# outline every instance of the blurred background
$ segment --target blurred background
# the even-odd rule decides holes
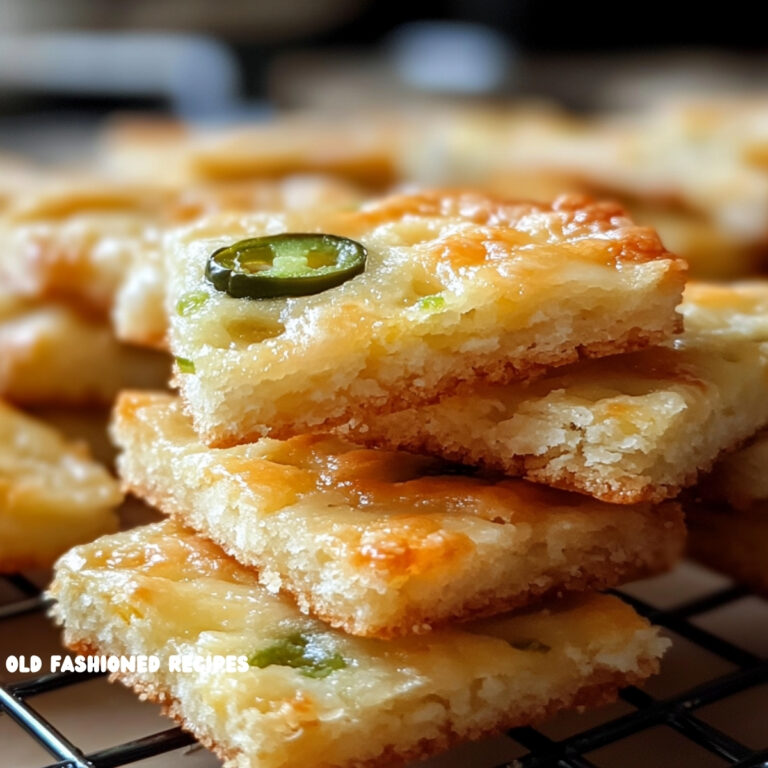
[[[67,131],[80,138],[83,128],[116,111],[162,112],[205,121],[228,121],[253,118],[276,108],[320,108],[329,110],[397,103],[452,99],[473,102],[523,97],[553,100],[575,111],[637,108],[668,93],[751,91],[766,86],[765,34],[755,3],[731,2],[717,12],[651,0],[633,8],[599,0],[592,3],[479,0],[385,3],[368,0],[217,0],[0,0],[0,143],[7,148],[46,153],[46,133],[55,128],[57,152],[66,144]]]

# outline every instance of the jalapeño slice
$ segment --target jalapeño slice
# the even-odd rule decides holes
[[[205,275],[215,288],[235,298],[270,298],[304,296],[318,293],[341,284],[365,270],[367,252],[364,246],[353,240],[335,235],[306,233],[287,233],[242,240],[217,250],[210,255],[206,264]]]

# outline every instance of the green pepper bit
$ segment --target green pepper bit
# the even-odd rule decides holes
[[[205,270],[206,279],[217,289],[235,298],[249,298],[256,299],[312,295],[340,285],[364,271],[368,252],[362,244],[347,238],[328,234],[298,233],[285,234],[246,239],[216,250],[209,256]]]
[[[442,311],[445,307],[445,298],[439,294],[435,294],[422,297],[418,303],[420,309],[427,312],[437,312]]]
[[[186,374],[194,374],[196,370],[194,362],[188,359],[181,357],[176,356],[175,360],[180,372]]]
[[[249,657],[248,662],[251,666],[262,668],[274,665],[298,669],[303,676],[318,679],[325,678],[334,671],[346,668],[347,664],[343,657],[337,653],[330,653],[313,642],[311,638],[299,633],[294,633],[259,651]]]
[[[209,294],[203,291],[195,291],[184,294],[179,300],[176,305],[176,311],[179,316],[186,317],[192,314],[202,307],[208,301]]]

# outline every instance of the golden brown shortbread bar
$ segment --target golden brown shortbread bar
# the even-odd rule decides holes
[[[124,670],[113,675],[144,698],[159,702],[167,713],[223,759],[227,768],[392,766],[443,751],[454,743],[540,720],[563,709],[611,702],[622,685],[640,682],[658,669],[658,660],[670,642],[616,597],[591,594],[549,605],[541,611],[500,617],[420,636],[388,641],[354,638],[301,614],[289,600],[268,593],[253,574],[212,545],[167,521],[80,546],[59,561],[51,594],[58,601],[52,612],[64,626],[64,642],[78,653],[155,656],[160,663],[157,672]],[[207,665],[230,656],[232,669],[226,672]],[[179,659],[186,656],[189,672]]]
[[[355,210],[213,219],[193,227],[167,242],[171,350],[182,362],[177,381],[199,434],[212,445],[232,445],[264,436],[283,437],[319,430],[376,412],[385,413],[436,400],[464,382],[520,380],[580,359],[633,350],[665,339],[679,329],[678,305],[685,266],[663,248],[654,231],[634,226],[617,206],[568,196],[549,204],[519,203],[462,191],[431,191],[378,199]],[[342,284],[309,296],[260,299],[234,298],[213,287],[204,274],[211,252],[241,239],[287,232],[322,232],[356,239],[369,250],[365,271]]]
[[[111,434],[121,450],[117,465],[127,487],[145,500],[212,539],[240,561],[259,570],[261,582],[272,590],[285,589],[296,597],[300,607],[353,634],[387,637],[422,631],[451,620],[495,613],[528,604],[544,595],[610,586],[669,568],[679,556],[685,534],[678,505],[620,507],[514,480],[497,480],[445,473],[452,469],[434,460],[402,453],[367,450],[328,436],[303,436],[285,441],[269,439],[227,449],[210,449],[199,441],[177,398],[162,394],[126,393],[118,401]]]

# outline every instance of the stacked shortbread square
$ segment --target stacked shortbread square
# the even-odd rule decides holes
[[[680,507],[664,493],[638,493],[636,487],[683,485],[690,473],[641,475],[632,462],[603,482],[600,468],[576,466],[572,483],[527,471],[539,485],[497,472],[520,472],[516,457],[454,451],[455,438],[431,437],[418,446],[421,455],[395,449],[401,442],[388,420],[404,419],[418,432],[430,422],[420,414],[463,397],[474,404],[490,388],[539,390],[543,383],[619,359],[674,355],[685,269],[650,230],[636,227],[617,206],[564,197],[551,204],[513,203],[476,193],[439,191],[397,195],[356,206],[214,217],[167,236],[164,257],[168,338],[181,395],[132,391],[119,397],[112,428],[121,476],[129,490],[166,513],[170,520],[76,548],[59,562],[52,592],[69,647],[91,653],[179,655],[235,657],[237,667],[181,669],[166,662],[157,673],[137,673],[122,680],[165,709],[233,767],[389,765],[439,752],[457,741],[536,721],[561,709],[610,701],[622,685],[640,682],[655,670],[667,641],[623,603],[593,591],[668,569],[679,557],[685,536]],[[291,240],[290,269],[278,277],[312,276],[316,252],[296,250],[321,236],[350,239],[368,252],[364,270],[311,294],[237,298],[212,279],[212,259],[239,240],[276,236]],[[623,438],[605,430],[606,452],[630,453]],[[461,439],[473,436],[474,417],[457,407],[456,423],[470,416]],[[713,457],[702,448],[693,472]],[[577,488],[581,494],[544,486]]]

